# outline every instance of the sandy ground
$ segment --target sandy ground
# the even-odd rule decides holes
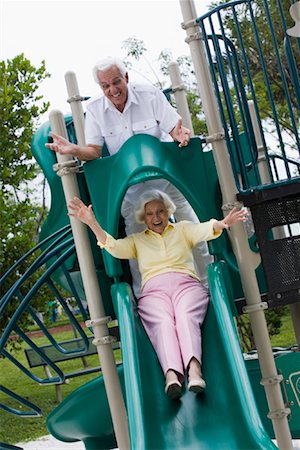
[[[16,444],[24,450],[85,450],[85,446],[81,442],[73,443],[64,443],[55,439],[54,437],[50,436],[45,436],[33,442],[22,443]],[[293,440],[294,450],[300,450],[300,440]]]

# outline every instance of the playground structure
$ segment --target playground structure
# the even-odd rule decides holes
[[[103,448],[161,449],[228,448],[233,449],[276,448],[269,437],[276,437],[279,448],[292,448],[291,437],[300,438],[299,353],[295,352],[300,345],[300,223],[300,167],[299,118],[300,90],[295,51],[300,48],[296,38],[285,33],[287,28],[280,1],[278,7],[284,33],[284,57],[288,62],[288,79],[273,34],[272,38],[289,114],[288,118],[294,142],[288,141],[282,132],[275,98],[261,51],[260,37],[255,24],[254,1],[238,0],[220,6],[198,19],[192,2],[181,1],[182,13],[208,129],[208,137],[192,139],[188,149],[179,150],[176,144],[162,143],[147,135],[133,136],[116,155],[82,165],[69,157],[55,156],[43,148],[51,130],[84,144],[82,100],[73,73],[66,76],[73,117],[64,117],[57,111],[52,111],[49,123],[43,125],[34,137],[32,151],[50,183],[52,198],[51,210],[44,225],[38,247],[22,258],[0,281],[7,281],[35,250],[38,254],[34,261],[8,289],[0,304],[1,312],[13,307],[11,318],[1,338],[1,352],[27,376],[40,383],[49,384],[62,383],[66,377],[64,371],[36,345],[19,324],[23,314],[30,315],[53,346],[63,354],[85,355],[89,346],[88,332],[93,333],[101,364],[103,376],[81,386],[52,411],[47,421],[50,432],[59,439],[68,442],[83,440],[87,450]],[[209,281],[212,299],[203,328],[203,367],[207,381],[207,391],[203,397],[198,398],[185,391],[180,403],[169,401],[163,391],[163,375],[136,313],[126,267],[106,253],[101,254],[85,227],[71,219],[72,236],[64,200],[79,194],[84,201],[91,201],[96,215],[110,234],[118,236],[121,202],[128,186],[143,181],[162,177],[168,179],[184,194],[202,221],[221,216],[236,203],[250,207],[256,233],[248,237],[242,224],[208,246],[216,261],[209,268]],[[274,126],[273,142],[280,143],[275,152],[267,140],[249,65],[247,51],[241,37],[238,20],[239,8],[247,8],[250,23],[255,36]],[[30,304],[44,283],[48,285],[68,316],[79,338],[71,351],[50,334]],[[264,312],[268,307],[288,305],[295,325],[296,348],[272,351],[267,332]],[[45,361],[52,373],[43,377],[16,360],[5,346],[11,334],[16,334]],[[234,316],[243,312],[249,314],[258,355],[256,360],[243,358],[234,324]],[[112,347],[115,339],[110,333],[108,325],[110,318],[118,320],[121,342],[123,364],[116,370]],[[61,287],[75,299],[88,330],[81,326],[65,301]],[[2,392],[29,408],[25,414],[37,415],[41,413],[38,407],[3,386]],[[235,27],[231,37],[226,34],[223,26],[224,16],[230,9]],[[43,266],[45,271],[38,281],[25,292],[23,287],[33,274]],[[179,111],[188,125],[190,120],[183,101],[177,97]],[[268,26],[273,30],[268,1],[262,1]],[[179,78],[172,82],[175,98],[183,93]],[[8,403],[4,407],[7,412],[23,414]],[[203,143],[211,143],[213,151],[203,151]],[[89,314],[83,307],[82,300],[88,300]]]

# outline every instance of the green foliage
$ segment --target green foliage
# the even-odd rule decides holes
[[[143,41],[134,36],[132,36],[123,41],[122,46],[127,52],[127,58],[131,58],[139,61],[142,57],[149,68],[152,74],[155,77],[157,86],[162,89],[163,86],[157,74],[145,55],[145,53],[147,50]],[[125,63],[128,68],[132,68],[132,64],[131,64],[129,59]],[[143,76],[146,78],[148,77]]]
[[[40,193],[38,196],[34,183],[41,171],[31,155],[31,142],[32,136],[39,124],[39,117],[48,110],[49,104],[42,101],[42,96],[38,95],[38,89],[43,80],[50,76],[46,71],[44,61],[37,69],[22,54],[10,60],[0,62],[0,140],[1,144],[0,161],[1,170],[0,183],[0,217],[1,225],[0,234],[1,246],[0,250],[1,266],[1,276],[5,273],[14,263],[36,243],[40,225],[46,213],[44,194],[41,202]],[[2,294],[7,290],[12,282],[5,282],[1,287]],[[1,318],[2,322],[9,319],[9,314]],[[41,186],[45,186],[44,180]]]
[[[12,186],[17,189],[24,183],[31,181],[37,176],[37,167],[32,158],[30,146],[32,135],[36,128],[39,116],[47,111],[49,103],[41,103],[42,97],[36,94],[41,82],[50,75],[46,71],[44,62],[42,62],[40,67],[36,68],[31,65],[30,61],[22,54],[10,60],[4,61],[0,61],[0,110],[1,118],[0,131],[2,150],[0,154],[0,164],[2,168],[1,181],[1,191],[8,192]]]
[[[182,80],[187,92],[187,99],[192,119],[193,127],[196,135],[203,135],[207,134],[207,128],[199,96],[191,58],[185,55],[177,57],[176,61],[179,66]],[[126,66],[132,70],[133,65],[130,60],[130,57],[137,61],[143,58],[143,59],[147,64],[155,78],[156,82],[153,83],[161,89],[163,89],[167,82],[169,74],[168,65],[175,60],[170,49],[165,49],[161,51],[158,57],[158,61],[163,79],[161,80],[148,60],[146,56],[147,48],[143,41],[138,39],[134,36],[127,38],[123,43],[122,46],[127,52]]]
[[[279,307],[281,308],[271,309],[266,311],[266,319],[270,338],[275,342],[274,337],[280,334],[283,321],[287,321],[286,320],[289,314],[287,307]],[[255,349],[255,344],[250,322],[248,314],[247,315],[239,316],[236,320],[238,332],[242,348],[244,352],[248,352]],[[285,341],[288,343],[285,345],[291,345],[295,343],[295,335],[292,339],[292,336],[287,337],[285,333]]]
[[[282,69],[286,77],[288,93],[295,116],[299,115],[299,105],[298,105],[284,45],[286,36],[283,22],[286,22],[287,28],[293,24],[289,13],[290,1],[280,2],[276,0],[258,0],[251,2],[252,13],[247,3],[242,3],[236,9],[236,17],[234,17],[231,8],[223,9],[222,18],[226,35],[237,49],[242,38],[249,71],[255,92],[261,119],[266,122],[265,130],[271,134],[275,130],[274,117],[274,109],[282,132],[285,132],[289,140],[293,142],[296,149],[295,136],[291,121],[287,97],[281,75],[279,62],[274,47],[275,42],[278,48],[278,55],[281,59]],[[240,58],[240,63],[246,94],[250,93],[249,81],[246,72],[246,67]],[[294,53],[295,60],[298,64],[298,71],[300,71],[297,43],[295,38],[289,41]],[[268,84],[273,96],[274,106],[269,99]],[[212,3],[213,7],[224,4],[223,0]],[[273,25],[274,35],[271,31],[271,27],[268,22],[268,15]],[[268,77],[267,83],[263,71],[263,63]],[[238,117],[239,109],[237,103],[234,108]],[[254,30],[252,14],[255,19],[256,30]],[[237,24],[239,25],[241,36],[237,32]],[[243,52],[238,49],[239,58]],[[259,37],[260,47],[257,41]]]

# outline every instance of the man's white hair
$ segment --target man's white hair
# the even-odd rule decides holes
[[[171,199],[167,194],[163,192],[158,190],[153,189],[143,193],[140,197],[139,202],[135,211],[135,218],[137,223],[145,223],[145,205],[150,202],[154,200],[158,200],[162,201],[167,210],[169,217],[174,213],[176,209],[175,205]]]
[[[127,71],[126,67],[124,63],[120,58],[116,57],[107,57],[97,61],[97,62],[93,68],[92,73],[93,71],[93,76],[96,83],[99,84],[99,80],[96,74],[100,71],[104,71],[114,66],[117,66],[122,76],[125,77]]]

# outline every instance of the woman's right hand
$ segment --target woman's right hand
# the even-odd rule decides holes
[[[90,226],[91,225],[96,221],[92,208],[92,205],[86,206],[79,198],[75,197],[74,198],[68,202],[69,216],[73,216],[80,220],[82,222]]]

